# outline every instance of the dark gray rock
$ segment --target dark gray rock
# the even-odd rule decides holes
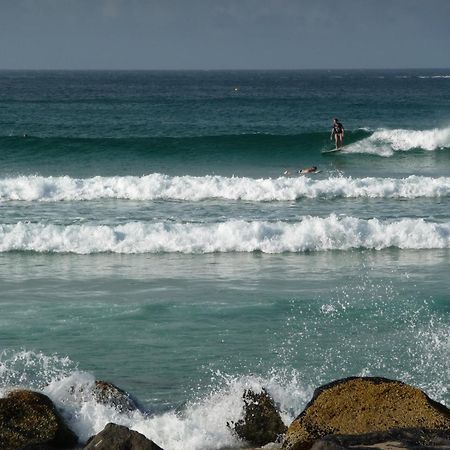
[[[163,450],[152,441],[148,439],[143,435],[135,431],[129,430],[127,427],[111,423],[108,423],[103,431],[102,431],[90,439],[84,449],[85,450]]]
[[[144,409],[130,394],[111,383],[96,379],[94,387],[94,396],[98,402],[107,405],[112,406],[120,412],[132,412],[138,410],[145,413]]]
[[[65,449],[72,448],[77,444],[78,440],[76,436],[63,421],[51,400],[43,394],[26,390],[18,390],[9,393],[7,397],[0,399],[0,449],[5,450],[13,450],[26,448],[47,449]]]
[[[250,390],[246,390],[243,395],[244,401],[244,418],[233,424],[227,424],[242,439],[253,445],[262,446],[275,441],[286,431],[287,427],[284,425],[272,399],[265,390],[257,394]]]
[[[78,443],[75,447],[55,447],[50,445],[42,444],[33,445],[22,447],[21,446],[20,450],[83,450],[84,446],[84,445],[79,442]]]
[[[410,429],[396,429],[383,432],[377,432],[358,435],[350,435],[342,436],[332,435],[326,436],[316,441],[310,450],[344,450],[353,449],[357,450],[366,449],[369,447],[373,450],[384,450],[392,448],[399,449],[419,450],[432,449],[439,450],[450,449],[450,431],[442,430]]]

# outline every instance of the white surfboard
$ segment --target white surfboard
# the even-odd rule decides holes
[[[319,173],[321,173],[321,170],[318,170],[314,172],[303,172],[300,170],[296,170],[298,171],[291,172],[288,170],[287,170],[283,172],[283,175],[289,177],[289,176],[304,175],[313,175]]]
[[[317,174],[321,172],[321,170],[317,170],[313,172],[304,172],[301,170],[300,170],[296,172],[300,175],[310,175]]]

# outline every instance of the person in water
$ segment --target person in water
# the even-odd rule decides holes
[[[298,171],[299,174],[313,173],[317,172],[317,166],[314,166],[310,167],[304,168]]]
[[[336,145],[337,150],[342,148],[343,146],[344,134],[344,128],[341,122],[336,118],[334,118],[333,121],[333,126],[331,132],[330,140],[333,140],[333,136],[334,137]]]
[[[317,166],[313,166],[305,168],[297,171],[298,174],[302,174],[313,173],[317,172],[318,170]],[[290,176],[292,175],[290,171],[289,170],[285,170],[283,174],[286,176]]]

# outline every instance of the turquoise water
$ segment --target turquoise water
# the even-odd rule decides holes
[[[280,406],[286,424],[301,411],[316,386],[348,375],[375,375],[396,378],[420,387],[436,400],[449,404],[450,300],[449,296],[450,218],[450,70],[423,71],[191,72],[0,72],[0,393],[21,385],[45,392],[60,406],[70,424],[83,440],[112,420],[144,433],[166,449],[215,449],[242,445],[228,430],[225,422],[241,417],[243,389],[266,387]],[[69,387],[91,385],[95,378],[108,380],[134,394],[151,413],[126,415],[96,404],[86,389],[75,391]],[[339,116],[346,129],[346,147],[343,153],[324,155],[320,152],[331,148],[329,130],[333,116]],[[314,164],[322,171],[318,175],[296,176],[295,170]],[[293,176],[282,176],[287,168]]]

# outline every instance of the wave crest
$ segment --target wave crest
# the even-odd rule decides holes
[[[314,179],[310,177],[276,178],[255,179],[244,177],[202,176],[204,177],[184,176],[170,176],[156,173],[140,177],[133,176],[123,177],[96,177],[84,179],[77,179],[66,176],[60,177],[25,176],[0,180],[0,201],[31,201],[46,202],[69,201],[87,201],[107,198],[139,201],[158,200],[172,200],[199,201],[209,199],[256,201],[291,201],[301,198],[399,198],[438,197],[450,195],[450,177],[441,177],[435,178],[419,176],[410,176],[404,179],[367,177],[363,178],[339,177],[331,177],[324,179]]]
[[[432,151],[446,148],[450,148],[450,127],[444,128],[437,128],[429,130],[385,129],[376,130],[371,136],[349,145],[345,148],[345,152],[374,154],[382,156],[391,156],[397,151],[406,151],[416,149],[420,149],[428,151]]]
[[[128,254],[177,252],[181,253],[250,252],[258,251],[268,253],[363,249],[374,249],[379,250],[391,247],[406,249],[423,249],[450,248],[450,222],[442,223],[427,222],[422,219],[404,219],[396,221],[365,220],[352,217],[338,218],[335,214],[325,218],[307,216],[297,223],[230,220],[222,223],[204,224],[181,223],[177,224],[133,222],[117,226],[73,225],[69,226],[27,223],[0,226],[0,252],[23,251],[59,253],[64,252],[86,254],[107,252]]]

